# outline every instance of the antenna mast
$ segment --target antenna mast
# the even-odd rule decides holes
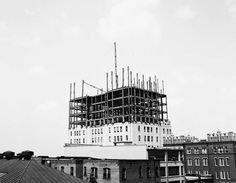
[[[114,42],[114,46],[115,56],[115,74],[116,84],[116,88],[118,88],[118,81],[117,68],[117,61],[116,48],[116,42]]]

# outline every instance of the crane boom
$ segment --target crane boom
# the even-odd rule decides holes
[[[85,84],[98,90],[102,92],[104,92],[104,90],[93,85],[88,83],[83,80],[83,84]]]

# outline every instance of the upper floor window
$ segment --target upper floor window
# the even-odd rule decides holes
[[[188,158],[187,160],[187,164],[188,166],[192,166],[192,159]]]
[[[110,179],[110,168],[103,168],[103,179]]]
[[[126,168],[122,168],[122,175],[121,173],[122,177],[122,180],[126,180],[127,178],[126,172]]]
[[[225,165],[228,166],[229,166],[229,158],[227,156],[225,159]]]
[[[138,126],[138,132],[140,132],[140,126]]]
[[[195,158],[195,166],[200,166],[200,159],[199,158]]]
[[[214,162],[215,166],[218,166],[218,160],[215,156],[214,158]]]
[[[207,154],[207,149],[206,148],[202,148],[202,154]]]
[[[225,165],[224,158],[219,158],[219,166],[224,166]]]
[[[191,154],[191,148],[188,148],[186,151],[187,154]]]
[[[70,167],[70,175],[74,176],[74,167]]]
[[[84,169],[83,175],[86,176],[87,176],[87,168],[85,166]]]
[[[199,148],[194,148],[194,154],[199,154]]]
[[[64,172],[64,166],[61,166],[61,172]]]
[[[204,158],[202,159],[203,161],[203,166],[208,166],[208,158]]]
[[[98,173],[97,175],[98,172],[98,169],[95,167],[91,167],[91,176],[97,178],[98,177]]]
[[[126,130],[128,133],[128,126],[126,126]]]

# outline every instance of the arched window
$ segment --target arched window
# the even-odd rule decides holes
[[[110,179],[110,168],[103,168],[103,179]]]
[[[91,176],[97,178],[98,177],[98,173],[97,175],[98,172],[98,169],[95,167],[91,167]]]
[[[87,176],[87,168],[85,166],[84,169],[83,175],[86,176]]]
[[[74,167],[70,167],[70,175],[74,176]]]
[[[122,180],[126,180],[127,178],[126,172],[126,168],[122,168]]]

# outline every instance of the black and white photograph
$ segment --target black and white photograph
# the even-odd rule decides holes
[[[0,0],[0,163],[0,183],[236,183],[236,0],[60,0]]]

